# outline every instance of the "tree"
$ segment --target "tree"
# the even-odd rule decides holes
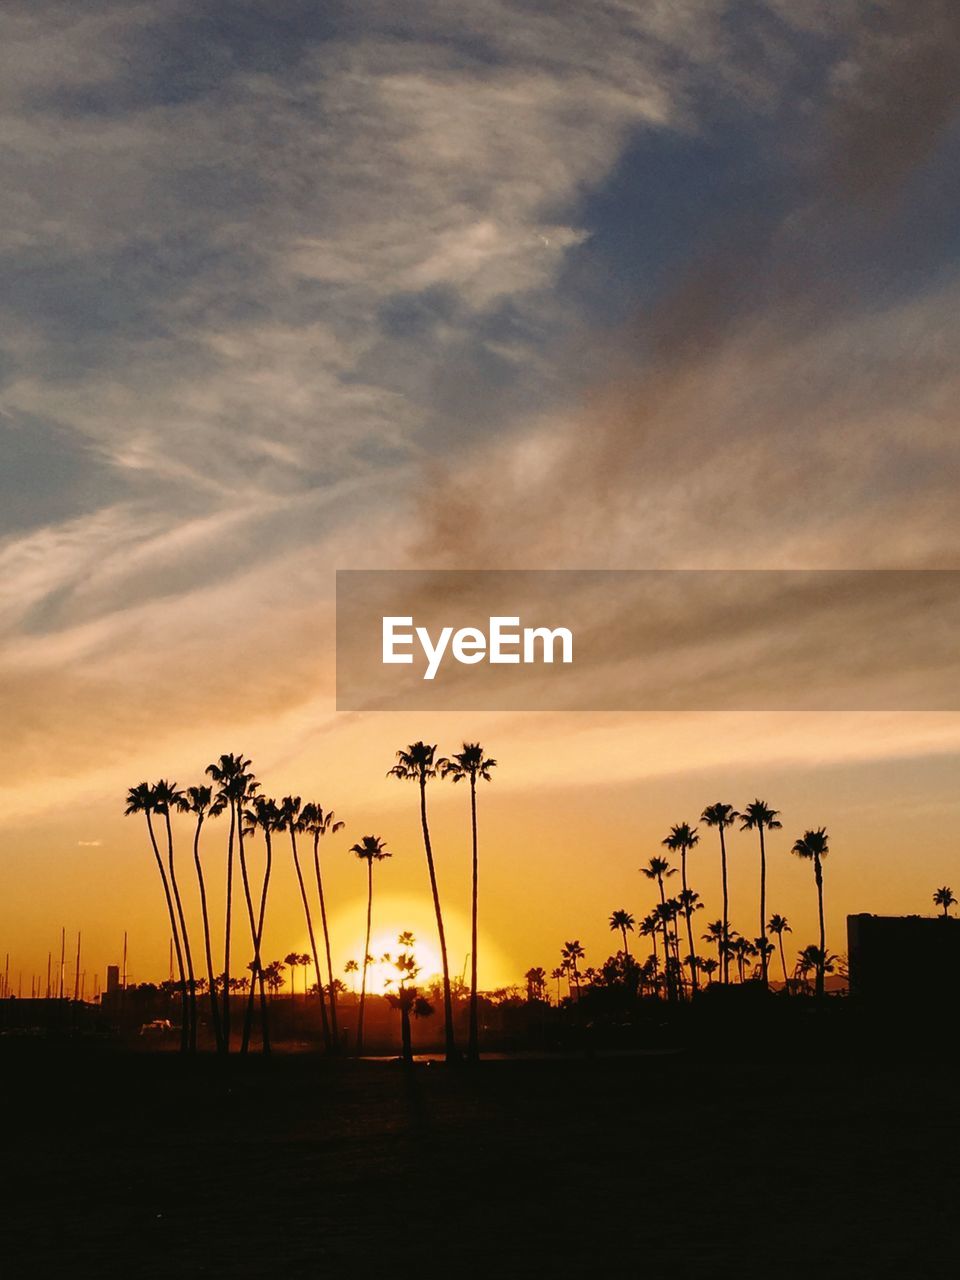
[[[648,866],[640,869],[642,874],[648,879],[657,882],[661,902],[656,917],[662,929],[664,950],[664,970],[668,999],[672,1000],[676,999],[675,981],[669,961],[670,951],[667,914],[663,910],[666,905],[664,879],[676,874],[676,869],[671,867],[667,860],[657,855],[649,859]]]
[[[222,1032],[225,1052],[229,1053],[231,1045],[231,1020],[230,997],[233,990],[230,979],[231,940],[232,932],[234,849],[237,837],[242,851],[241,814],[243,806],[260,787],[250,769],[252,762],[241,754],[222,754],[216,763],[209,765],[205,772],[217,786],[216,802],[230,811],[226,884],[223,1003]],[[253,918],[251,904],[250,909],[251,927]]]
[[[756,799],[748,805],[741,815],[741,831],[754,829],[758,831],[760,851],[760,935],[765,938],[766,916],[766,864],[764,831],[780,829],[779,812],[768,807],[764,801]],[[761,975],[764,988],[767,989],[767,956],[764,949],[761,954]]]
[[[411,1017],[421,1018],[433,1015],[433,1006],[419,991],[416,985],[416,979],[420,972],[412,950],[415,940],[412,932],[406,931],[399,935],[398,942],[405,949],[394,959],[388,955],[384,957],[385,962],[391,963],[397,971],[397,978],[387,978],[387,986],[396,984],[397,992],[387,991],[385,995],[388,1004],[401,1013],[401,1056],[404,1063],[413,1063]]]
[[[276,995],[283,986],[285,969],[283,964],[278,958],[265,966],[261,966],[263,978],[272,996]],[[251,969],[255,962],[251,962]]]
[[[356,978],[355,976],[359,969],[358,962],[354,959],[349,959],[344,966],[344,973],[352,975],[353,981],[353,988],[354,996],[356,993]]]
[[[152,821],[152,815],[158,811],[154,788],[145,781],[128,790],[125,816],[144,813],[150,841],[161,878],[169,919],[172,937],[175,943],[180,982],[182,1008],[181,1021],[181,1051],[186,1052],[189,1047],[189,1034],[187,1008],[186,978],[177,925],[177,919],[168,878],[159,849]]]
[[[803,980],[808,994],[809,990],[806,980],[810,971],[814,971],[816,975],[818,984],[822,982],[821,974],[834,972],[836,957],[827,953],[815,944],[810,944],[799,952],[795,973]]]
[[[269,1014],[266,995],[267,975],[262,964],[261,950],[267,898],[272,868],[272,834],[282,829],[283,815],[275,800],[257,795],[252,795],[249,807],[241,811],[240,832],[241,867],[243,872],[245,887],[249,887],[242,838],[251,834],[259,828],[264,836],[266,856],[258,914],[255,920],[251,917],[253,936],[254,958],[250,966],[253,976],[246,1010],[241,1048],[242,1054],[247,1052],[250,1040],[256,991],[260,994],[262,1040],[262,1053],[270,1053]]]
[[[285,964],[289,967],[291,974],[291,1002],[295,999],[295,969],[300,966],[300,953],[292,952],[283,958]]]
[[[367,969],[371,958],[369,953],[372,913],[373,863],[393,856],[386,848],[382,838],[372,835],[367,835],[349,849],[360,860],[367,863],[368,889],[365,947],[362,974],[361,992],[358,1015],[357,1042],[357,1055],[363,1055],[363,1030]]]
[[[155,811],[164,817],[167,844],[170,884],[176,908],[186,972],[187,1002],[184,1007],[184,1016],[188,1023],[189,1048],[195,1052],[197,1045],[197,1022],[195,980],[189,936],[176,874],[174,855],[174,842],[170,817],[172,809],[178,808],[184,796],[174,784],[162,779],[156,783],[153,791]]]
[[[686,897],[688,890],[686,871],[686,859],[688,851],[700,843],[696,828],[692,828],[686,823],[673,825],[669,834],[662,842],[664,846],[674,851],[679,851],[681,859],[681,875],[683,894],[680,900],[686,923],[690,961],[691,988],[694,993],[698,990],[697,966],[693,958],[696,954],[692,926],[692,907]]]
[[[332,1038],[330,1023],[327,1012],[327,1001],[322,978],[315,934],[296,841],[297,832],[307,830],[307,818],[312,817],[312,813],[308,813],[309,807],[301,813],[301,798],[287,795],[280,803],[279,827],[289,832],[293,859],[317,979],[317,992],[320,1005],[322,1035],[328,1053],[338,1047]]]
[[[426,792],[427,782],[437,776],[436,746],[418,741],[397,752],[397,763],[388,771],[388,775],[403,780],[413,781],[419,786],[421,826],[439,938],[442,966],[445,1027],[445,1056],[449,1063],[457,1059],[454,1031],[452,1003],[446,940],[427,815]]]
[[[561,989],[560,985],[565,973],[565,969],[562,965],[555,968],[551,971],[550,977],[557,982],[557,1007],[559,1008],[561,1001]]]
[[[547,978],[546,971],[541,967],[531,967],[524,975],[527,986],[527,999],[529,1003],[546,1002],[546,986]]]
[[[725,839],[725,830],[734,824],[740,816],[729,803],[717,802],[704,809],[700,819],[707,825],[718,829],[721,853],[722,901],[722,939],[725,943],[729,937],[729,915],[727,865]],[[722,982],[726,985],[729,981],[729,947],[720,947],[722,971]]]
[[[570,974],[576,990],[579,1004],[580,988],[580,979],[581,975],[578,966],[578,961],[584,957],[585,952],[578,939],[564,944],[561,950],[561,955],[565,966]]]
[[[785,916],[775,913],[771,917],[767,927],[768,932],[777,937],[783,972],[785,992],[789,992],[789,983],[785,959],[783,937],[784,932],[793,932]]]
[[[196,819],[193,846],[194,859],[200,897],[205,954],[208,978],[207,987],[210,999],[212,1023],[217,1051],[222,1052],[224,1047],[219,1005],[213,965],[211,937],[205,881],[200,855],[200,840],[205,818],[218,816],[223,810],[222,802],[213,802],[212,790],[208,785],[188,787],[178,803],[182,811],[192,813]]]
[[[468,1060],[475,1063],[479,1058],[478,994],[477,985],[478,961],[478,836],[477,813],[477,780],[491,781],[491,770],[497,766],[497,760],[485,757],[483,747],[478,743],[464,743],[461,752],[437,762],[442,778],[451,778],[455,783],[468,778],[470,785],[472,852],[471,941],[471,975],[469,1017]]]
[[[337,820],[333,811],[324,811],[318,803],[310,803],[305,806],[301,816],[302,827],[313,836],[313,855],[327,965],[331,1031],[335,1051],[339,1052],[340,1042],[337,1003],[337,983],[333,974],[330,938],[327,917],[326,904],[319,852],[319,840],[324,836],[343,830],[344,822]],[[318,969],[317,974],[318,986],[321,980]]]
[[[949,916],[949,910],[952,905],[956,905],[957,901],[952,892],[950,886],[943,886],[934,891],[933,900],[934,904],[942,909],[942,914],[945,919]]]
[[[730,944],[732,953],[736,959],[738,970],[739,980],[742,985],[745,981],[745,964],[748,959],[755,958],[758,953],[756,945],[745,937],[737,936]]]
[[[792,853],[803,859],[813,862],[818,899],[819,941],[820,962],[817,967],[816,984],[816,994],[818,999],[822,998],[824,991],[824,977],[826,961],[826,950],[823,899],[823,860],[829,852],[828,834],[825,828],[806,831],[803,836],[797,839],[792,848]]]
[[[611,931],[620,931],[622,938],[624,955],[629,956],[629,951],[627,939],[627,931],[634,931],[635,919],[626,909],[619,909],[612,912],[609,921]]]

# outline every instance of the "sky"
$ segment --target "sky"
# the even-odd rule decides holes
[[[164,775],[187,786],[224,750],[251,755],[266,792],[316,798],[348,823],[327,851],[337,956],[359,954],[365,877],[346,849],[370,830],[384,836],[395,857],[378,868],[375,930],[433,936],[414,791],[384,777],[398,746],[423,737],[447,752],[478,737],[500,764],[480,798],[483,880],[480,985],[509,983],[577,936],[595,963],[616,947],[605,922],[613,908],[647,911],[651,892],[638,873],[674,821],[694,821],[707,803],[764,798],[783,813],[784,830],[771,838],[770,908],[789,915],[798,947],[816,936],[813,876],[788,851],[807,826],[829,827],[828,943],[842,952],[848,911],[929,911],[932,889],[957,875],[957,713],[338,713],[334,708],[334,571],[339,568],[958,568],[957,265],[959,13],[947,0],[592,0],[363,3],[8,2],[0,16],[0,717],[0,944],[15,973],[41,972],[61,930],[84,932],[88,974],[116,961],[126,928],[135,978],[166,976],[168,930],[144,831],[121,814],[127,786]],[[462,789],[437,783],[430,794],[456,970],[468,948],[468,816]],[[291,864],[279,864],[265,951],[306,950]],[[756,851],[746,834],[733,839],[733,923],[746,932],[756,912]],[[712,920],[720,903],[716,850],[706,831],[690,870]],[[204,858],[222,868],[223,834],[212,828]]]

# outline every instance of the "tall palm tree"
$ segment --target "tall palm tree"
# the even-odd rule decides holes
[[[651,957],[653,964],[654,994],[656,994],[658,982],[659,961],[657,941],[659,922],[655,913],[650,911],[643,919],[638,927],[638,931],[641,936],[650,938],[653,950]]]
[[[349,959],[344,966],[344,973],[352,975],[353,987],[353,994],[356,995],[356,980],[355,976],[359,969],[358,962],[354,959]]]
[[[783,972],[785,992],[789,993],[789,983],[784,951],[783,932],[793,932],[786,917],[775,912],[771,917],[767,927],[768,932],[777,937]]]
[[[242,810],[240,824],[241,846],[243,837],[252,835],[259,828],[264,836],[266,855],[258,914],[251,924],[253,939],[254,957],[250,967],[252,976],[244,1023],[241,1052],[247,1052],[251,1034],[256,991],[259,990],[261,1012],[262,1050],[265,1055],[270,1053],[269,1012],[266,989],[270,984],[270,976],[263,965],[261,951],[267,898],[272,868],[272,834],[281,829],[282,817],[281,811],[275,800],[254,794],[247,809]],[[246,865],[245,857],[241,854],[241,869]]]
[[[292,952],[284,956],[283,963],[290,969],[291,977],[291,1001],[295,1001],[295,971],[300,965],[300,953]]]
[[[740,816],[732,805],[717,801],[703,810],[701,820],[708,826],[718,829],[721,853],[722,907],[723,938],[727,940],[729,931],[729,911],[725,830],[734,824]],[[729,983],[729,949],[724,947],[721,951],[722,981],[725,985]]]
[[[186,979],[177,925],[177,919],[169,882],[160,852],[152,822],[152,815],[158,811],[154,788],[144,781],[128,790],[125,816],[144,813],[150,841],[160,875],[167,907],[172,938],[175,942],[180,982],[182,1008],[181,1027],[181,1051],[186,1052],[189,1047],[189,1031],[187,1021],[187,1002]]]
[[[951,906],[956,905],[957,901],[949,886],[943,886],[934,891],[933,900],[934,904],[942,909],[942,914],[945,919],[949,916],[949,910]]]
[[[765,938],[766,916],[766,864],[764,831],[780,829],[782,825],[779,821],[779,812],[768,807],[764,801],[755,798],[740,815],[742,831],[754,829],[758,831],[760,851],[760,937]],[[764,989],[768,986],[767,971],[767,954],[765,949],[761,949],[761,976]]]
[[[483,747],[478,743],[464,743],[461,752],[437,762],[437,766],[443,778],[451,778],[455,783],[468,778],[470,786],[472,853],[471,944],[471,976],[469,1018],[468,1061],[475,1062],[479,1057],[478,1002],[477,982],[478,960],[478,838],[477,815],[477,780],[491,781],[491,771],[498,764],[495,759],[485,757]]]
[[[200,844],[201,832],[206,818],[218,816],[223,810],[223,805],[220,801],[214,802],[211,787],[203,785],[188,787],[177,805],[182,811],[192,813],[196,819],[193,846],[194,860],[198,883],[200,898],[206,963],[208,976],[207,989],[210,998],[212,1023],[217,1051],[222,1053],[223,1043],[219,1002],[216,986],[212,954],[211,936],[205,882],[200,855]]]
[[[197,1018],[195,976],[188,932],[176,875],[174,855],[174,842],[170,817],[172,809],[178,808],[183,796],[174,783],[162,779],[154,786],[154,801],[155,811],[163,816],[166,830],[170,884],[176,908],[186,969],[188,996],[188,1002],[184,1009],[184,1015],[189,1024],[189,1042],[192,1051],[197,1049]]]
[[[629,957],[629,950],[627,938],[627,931],[634,931],[635,919],[626,909],[619,909],[612,912],[609,921],[611,931],[620,931],[623,944],[623,949],[625,956]]]
[[[681,859],[681,875],[683,894],[688,894],[688,886],[686,874],[686,858],[688,851],[700,843],[696,828],[692,828],[686,823],[674,825],[662,844],[673,851],[679,851]],[[684,897],[681,901],[687,929],[690,963],[691,987],[694,994],[698,989],[697,966],[694,959],[695,949],[692,927],[692,904]]]
[[[287,796],[281,801],[279,827],[289,832],[293,859],[317,978],[317,992],[320,1003],[322,1035],[327,1052],[333,1052],[336,1046],[331,1036],[330,1022],[328,1018],[325,990],[321,974],[319,956],[309,903],[299,858],[296,835],[308,829],[306,820],[312,816],[309,805],[302,809],[300,797]]]
[[[385,847],[382,838],[372,835],[362,837],[361,841],[353,845],[350,850],[362,861],[367,862],[368,884],[368,897],[366,923],[366,930],[361,989],[358,1017],[357,1042],[357,1055],[363,1055],[363,1032],[367,969],[371,957],[369,953],[372,913],[373,863],[393,856]]]
[[[816,994],[819,1000],[824,994],[824,977],[826,961],[825,931],[823,901],[823,860],[829,852],[828,834],[825,828],[806,831],[803,836],[797,839],[792,848],[792,852],[799,857],[813,862],[818,899],[819,943],[819,961],[817,965],[816,984]]]
[[[561,991],[560,984],[564,975],[565,970],[562,966],[558,966],[551,971],[550,977],[557,982],[557,1007],[559,1007],[561,1000]]]
[[[321,922],[327,963],[331,1029],[335,1050],[339,1051],[340,1039],[338,1021],[336,980],[333,973],[331,948],[319,851],[320,838],[329,834],[334,834],[343,829],[344,822],[337,820],[333,811],[324,811],[318,803],[305,804],[301,817],[302,828],[312,835],[314,864],[321,916]],[[354,960],[354,973],[357,967]]]
[[[216,763],[209,765],[205,772],[217,786],[216,800],[230,811],[226,884],[224,952],[223,1010],[222,1029],[225,1053],[230,1051],[231,1023],[230,997],[234,989],[231,985],[230,968],[232,925],[234,848],[238,838],[242,850],[241,812],[244,805],[260,787],[250,769],[252,762],[241,754],[222,754]],[[252,923],[252,906],[250,912]]]
[[[676,999],[675,983],[670,963],[670,949],[667,916],[663,910],[666,906],[666,899],[664,882],[665,878],[675,875],[677,870],[671,867],[667,860],[658,856],[654,856],[649,859],[647,867],[640,868],[642,874],[648,879],[656,882],[659,890],[661,910],[657,911],[657,918],[662,928],[664,952],[664,970],[668,999],[672,1000]]]
[[[397,752],[397,764],[388,771],[388,776],[416,782],[419,788],[421,825],[438,932],[442,966],[445,1029],[445,1055],[448,1062],[456,1061],[457,1055],[454,1032],[452,1001],[446,941],[432,847],[427,816],[426,793],[427,782],[437,776],[436,746],[419,741]]]

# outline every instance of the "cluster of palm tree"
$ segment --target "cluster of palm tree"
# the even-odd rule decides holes
[[[232,1045],[231,994],[240,990],[231,971],[235,865],[239,866],[252,957],[240,1048],[245,1054],[250,1044],[258,993],[262,1050],[270,1052],[268,990],[276,989],[284,966],[278,961],[264,965],[261,952],[276,838],[283,832],[288,835],[311,953],[289,953],[285,962],[292,970],[312,963],[317,979],[310,991],[319,1001],[322,1036],[328,1052],[337,1052],[342,1045],[336,993],[343,987],[334,974],[320,852],[320,839],[344,828],[333,812],[289,794],[278,801],[263,795],[250,760],[241,754],[224,754],[205,771],[212,783],[180,789],[165,778],[153,784],[142,782],[128,791],[125,813],[144,815],[150,844],[160,875],[177,965],[183,1013],[180,1046],[186,1051],[197,1050],[199,1021],[197,999],[202,992],[179,885],[171,813],[182,812],[194,815],[193,855],[199,893],[210,1022],[219,1052],[229,1053]],[[389,776],[418,783],[420,820],[441,953],[446,1058],[457,1061],[452,992],[442,908],[427,809],[427,785],[436,778],[469,782],[472,857],[471,946],[468,1059],[479,1057],[477,969],[479,876],[477,800],[477,782],[490,780],[496,764],[478,743],[463,743],[461,751],[439,758],[436,746],[418,741],[399,751]],[[216,973],[200,838],[207,819],[229,814],[226,868],[226,903],[222,971]],[[372,917],[374,865],[393,856],[381,836],[365,835],[349,849],[367,868],[366,933],[357,1016],[356,1051],[362,1053]],[[305,836],[312,840],[316,893],[327,980],[322,982],[321,954],[297,839]],[[254,885],[247,854],[249,840],[259,832],[265,845],[264,873],[259,885]],[[396,996],[402,1012],[415,976],[408,968]],[[161,852],[156,823],[162,823],[166,857]],[[359,966],[351,960],[346,971],[355,973]]]
[[[181,788],[165,779],[153,784],[142,782],[128,791],[125,813],[144,815],[151,849],[161,878],[177,966],[182,1005],[181,1048],[196,1051],[199,1025],[197,998],[202,993],[178,880],[171,814],[176,811],[194,815],[193,857],[199,892],[206,977],[203,987],[210,1002],[210,1022],[218,1051],[229,1054],[232,1045],[231,996],[244,988],[231,970],[235,868],[238,864],[252,952],[247,1004],[242,1028],[241,1051],[246,1052],[250,1044],[256,1000],[259,993],[261,1039],[264,1053],[270,1050],[267,992],[281,986],[283,966],[279,960],[265,966],[260,957],[273,860],[274,837],[283,832],[288,833],[297,874],[316,974],[322,974],[313,921],[299,857],[297,836],[312,837],[316,881],[327,962],[328,984],[316,983],[326,1048],[335,1052],[339,1043],[336,1003],[319,847],[320,838],[343,828],[333,813],[289,795],[279,801],[263,796],[249,759],[241,754],[223,754],[205,770],[212,784]],[[228,813],[226,872],[226,906],[223,939],[223,968],[216,972],[201,841],[206,821]],[[265,871],[258,887],[253,884],[248,857],[248,841],[258,832],[262,834],[266,850]],[[167,857],[161,855],[155,820],[162,821]]]
[[[777,938],[785,988],[791,985],[782,936],[792,930],[785,916],[775,912],[767,920],[767,833],[781,829],[780,813],[757,798],[739,812],[729,803],[717,802],[703,809],[700,821],[718,831],[722,916],[708,926],[701,939],[717,947],[717,958],[699,956],[694,937],[693,916],[705,905],[688,881],[688,856],[700,843],[698,828],[685,822],[673,825],[661,845],[679,858],[680,891],[674,896],[667,895],[667,881],[679,872],[665,856],[653,855],[640,873],[657,886],[658,900],[640,922],[624,907],[611,912],[609,928],[620,935],[623,948],[598,970],[583,965],[584,951],[578,939],[565,943],[561,949],[561,964],[549,975],[557,982],[558,1000],[562,980],[567,977],[571,996],[579,996],[582,982],[629,980],[639,991],[664,996],[671,1002],[695,997],[702,973],[711,984],[717,972],[721,983],[729,985],[731,960],[741,983],[749,978],[769,988],[768,961],[776,948],[770,938]],[[730,923],[726,832],[738,822],[741,830],[758,832],[760,905],[759,934],[754,937],[740,934]],[[800,951],[793,973],[793,983],[803,983],[812,972],[816,996],[823,996],[826,973],[833,972],[835,959],[826,950],[823,899],[823,862],[830,850],[826,828],[809,829],[793,842],[792,853],[812,864],[817,895],[820,941]],[[653,951],[641,965],[631,956],[627,935],[635,931],[649,940]],[[527,971],[528,992],[532,983],[540,990],[539,969]],[[949,889],[938,890],[933,899],[942,906],[946,896],[953,902]],[[681,921],[686,945],[681,945]]]

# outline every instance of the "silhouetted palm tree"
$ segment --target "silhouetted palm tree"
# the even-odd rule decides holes
[[[681,859],[681,876],[683,895],[687,895],[688,887],[686,872],[686,858],[688,851],[699,843],[699,837],[696,828],[692,828],[686,823],[673,825],[669,834],[662,842],[664,846],[674,851],[679,851]],[[682,896],[681,905],[685,918],[687,930],[689,952],[691,957],[695,955],[695,947],[692,926],[692,907]],[[690,968],[692,992],[698,990],[697,965],[691,961]]]
[[[188,787],[178,803],[182,811],[192,813],[196,818],[193,846],[194,858],[200,897],[206,963],[208,978],[207,989],[210,997],[212,1024],[218,1053],[224,1049],[221,1024],[219,1000],[217,994],[212,955],[212,947],[205,882],[199,850],[202,827],[207,817],[217,817],[223,810],[222,801],[213,802],[212,790],[208,785]]]
[[[949,886],[943,886],[934,891],[933,900],[934,904],[941,908],[944,919],[949,916],[949,910],[951,906],[956,904],[957,900],[954,896]]]
[[[331,1031],[335,1049],[339,1051],[340,1039],[337,1004],[337,981],[334,977],[324,889],[319,852],[319,838],[343,830],[344,822],[337,820],[333,811],[324,811],[318,803],[308,803],[304,807],[301,817],[302,828],[313,836],[313,855],[328,973],[328,988],[330,1003]],[[354,960],[354,973],[357,967]]]
[[[585,952],[578,939],[564,944],[561,950],[563,961],[570,973],[577,993],[579,1004],[580,986],[580,979],[581,975],[578,966],[578,961],[584,957]]]
[[[755,958],[758,953],[756,945],[745,937],[738,936],[732,940],[730,945],[732,954],[736,957],[740,984],[745,983],[745,964],[748,959]]]
[[[611,931],[620,931],[622,938],[624,955],[629,956],[629,951],[627,939],[627,931],[634,931],[635,919],[626,909],[619,909],[612,912],[609,921]]]
[[[676,869],[671,867],[667,860],[657,855],[649,859],[648,866],[640,869],[645,877],[656,882],[660,893],[661,909],[666,907],[664,879],[676,874]],[[676,999],[676,989],[670,962],[670,950],[667,914],[662,910],[657,910],[656,917],[662,928],[664,952],[664,970],[668,999],[672,1000]]]
[[[170,883],[176,908],[185,963],[188,1001],[183,1014],[188,1020],[190,1048],[195,1051],[197,1046],[197,1020],[195,978],[188,932],[175,869],[173,832],[170,819],[171,809],[179,807],[184,795],[174,784],[162,779],[154,787],[155,810],[163,816],[166,830]]]
[[[527,996],[528,1002],[543,1002],[546,997],[546,984],[547,978],[546,971],[541,967],[531,967],[524,975],[527,986]]]
[[[300,965],[300,954],[295,952],[290,952],[284,958],[284,964],[290,969],[291,977],[291,1000],[295,1000],[295,971]]]
[[[781,828],[778,811],[770,809],[763,800],[754,799],[741,814],[741,830],[756,829],[759,834],[760,858],[760,935],[765,938],[766,918],[766,865],[764,832]],[[761,974],[763,985],[767,988],[767,957],[764,949],[761,953]]]
[[[216,800],[230,811],[226,884],[223,1004],[222,1032],[225,1052],[229,1053],[231,1045],[230,1005],[231,987],[230,970],[232,925],[234,848],[237,837],[242,850],[241,813],[243,806],[260,787],[250,769],[252,762],[241,755],[223,754],[216,763],[209,765],[205,772],[217,786]],[[252,905],[250,915],[252,925]]]
[[[792,852],[799,857],[813,862],[818,899],[819,939],[819,949],[821,961],[817,968],[816,993],[818,998],[823,997],[826,953],[823,901],[823,860],[829,852],[828,834],[825,828],[806,831],[793,845]]]
[[[723,940],[727,940],[729,931],[729,914],[727,868],[725,840],[725,830],[734,824],[740,816],[729,803],[717,802],[702,810],[701,820],[707,825],[716,828],[719,834],[721,854]],[[725,985],[729,983],[729,948],[721,947],[722,980]]]
[[[177,918],[168,878],[159,849],[152,821],[153,813],[158,812],[155,789],[145,781],[128,790],[125,812],[127,816],[143,812],[145,817],[150,841],[161,877],[168,913],[172,937],[175,943],[179,974],[182,1007],[181,1022],[181,1051],[186,1052],[189,1047],[189,1036],[186,979],[177,925]]]
[[[783,972],[785,992],[789,992],[789,983],[785,959],[783,937],[784,932],[793,932],[785,916],[775,913],[771,917],[767,927],[769,933],[777,936]]]
[[[301,811],[301,798],[288,795],[281,801],[279,827],[289,832],[293,858],[317,980],[317,990],[321,1014],[321,1028],[325,1047],[329,1053],[338,1047],[332,1037],[328,1016],[325,990],[321,975],[319,956],[309,903],[299,858],[296,836],[298,832],[307,830],[307,819],[313,816],[310,805]]]
[[[344,966],[344,972],[353,976],[353,988],[354,996],[356,993],[356,980],[355,976],[359,969],[358,962],[354,959],[349,959]]]
[[[561,1001],[561,991],[560,984],[565,972],[564,966],[558,966],[551,971],[550,977],[557,982],[557,1007],[559,1008]]]
[[[389,858],[393,855],[386,850],[382,838],[372,835],[362,837],[361,841],[353,845],[350,850],[362,861],[367,862],[368,882],[368,897],[366,923],[366,931],[361,990],[358,1018],[357,1041],[357,1054],[361,1055],[363,1051],[363,1031],[367,968],[371,958],[369,952],[372,914],[373,862]]]
[[[241,1048],[242,1053],[247,1053],[251,1033],[256,988],[260,994],[262,1034],[262,1050],[265,1055],[270,1053],[269,1018],[266,990],[268,976],[262,963],[261,951],[267,898],[272,868],[272,834],[282,829],[283,815],[275,800],[257,795],[252,795],[249,807],[241,812],[240,832],[241,868],[247,882],[246,862],[243,850],[243,836],[252,835],[258,827],[264,834],[266,857],[258,915],[252,923],[254,958],[250,966],[253,976],[246,1011]]]
[[[388,772],[388,776],[416,782],[419,788],[421,825],[438,932],[442,966],[445,1027],[445,1055],[448,1062],[456,1061],[457,1055],[454,1032],[452,1002],[446,940],[431,841],[427,816],[426,789],[427,782],[437,776],[436,746],[419,741],[397,752],[397,764]]]
[[[470,783],[472,854],[471,945],[471,973],[469,1019],[468,1055],[469,1061],[477,1061],[479,1056],[478,1001],[477,981],[478,963],[478,838],[476,785],[478,779],[491,781],[491,771],[498,764],[495,759],[485,757],[483,747],[478,743],[464,743],[461,752],[437,763],[442,776],[458,782],[466,778]]]

